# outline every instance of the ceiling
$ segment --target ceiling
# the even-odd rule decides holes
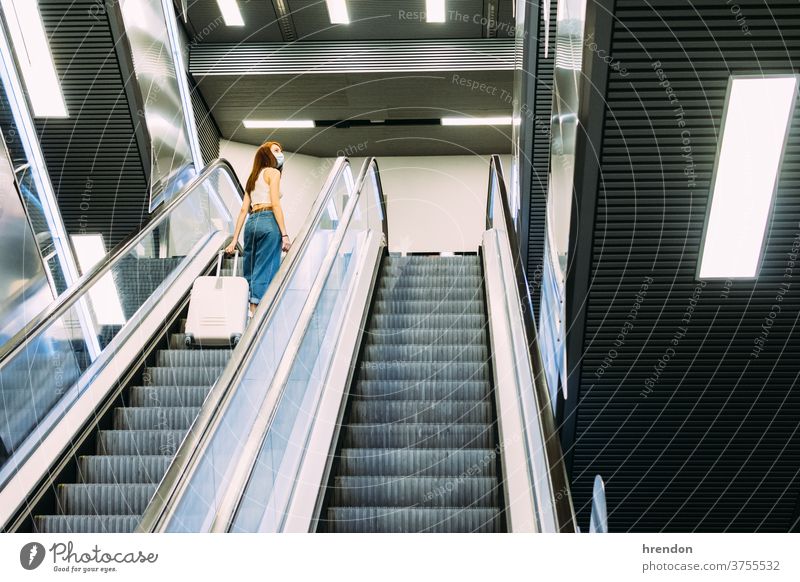
[[[287,150],[318,156],[332,156],[357,144],[361,155],[449,155],[507,153],[511,151],[511,126],[443,127],[436,121],[443,116],[510,116],[513,81],[513,33],[512,0],[448,0],[448,23],[429,24],[419,17],[425,6],[424,0],[348,0],[351,25],[330,25],[325,2],[303,0],[239,2],[245,27],[225,27],[215,0],[189,1],[187,29],[190,39],[190,71],[224,138],[257,145],[268,139],[280,140]],[[241,122],[245,119],[310,119],[318,122],[316,129],[245,129]],[[348,64],[347,70],[317,71],[333,58],[329,55],[340,45],[350,51],[339,61]],[[486,26],[485,5],[497,7],[497,26],[490,32]],[[289,8],[290,26],[279,26],[275,5],[285,4]],[[351,119],[386,122],[365,127],[346,127]],[[405,53],[411,55],[397,67],[388,70],[380,64],[396,61]],[[270,66],[282,59],[294,68],[285,73]],[[457,83],[462,77],[484,89],[473,90]],[[293,54],[317,49],[318,56],[301,55],[300,66]],[[373,49],[392,39],[399,42],[384,47],[377,58]],[[455,52],[469,56],[464,60],[445,58]]]

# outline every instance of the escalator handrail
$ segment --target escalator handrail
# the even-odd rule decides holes
[[[518,239],[510,209],[501,161],[499,155],[491,155],[488,194],[486,209],[486,229],[493,229],[493,213],[498,211],[502,212],[507,240],[510,247],[518,295],[522,306],[521,310],[533,373],[534,398],[536,402],[544,441],[543,445],[549,469],[549,475],[554,495],[556,524],[559,532],[576,532],[576,522],[565,465],[564,465],[559,436],[550,405],[550,397],[537,337],[537,328],[527,280],[520,255]],[[497,200],[493,200],[492,176],[497,178]],[[498,201],[500,208],[494,206]]]
[[[44,330],[57,320],[88,292],[90,288],[112,269],[121,259],[125,257],[158,226],[167,218],[172,211],[205,182],[210,174],[220,169],[229,175],[240,197],[244,195],[243,191],[233,168],[227,160],[218,158],[207,165],[202,172],[181,191],[167,203],[161,206],[143,229],[127,238],[108,254],[90,270],[79,278],[71,287],[4,344],[0,348],[0,370],[4,367]],[[226,202],[225,206],[230,213],[231,208]]]
[[[225,368],[206,398],[196,420],[183,440],[142,517],[136,531],[149,532],[162,525],[174,504],[180,500],[178,493],[193,473],[197,462],[203,457],[215,428],[222,419],[231,402],[235,388],[257,351],[257,347],[275,314],[276,299],[282,295],[299,265],[299,258],[310,243],[312,229],[329,203],[340,175],[349,165],[348,157],[338,157],[327,178],[307,218],[260,303]]]

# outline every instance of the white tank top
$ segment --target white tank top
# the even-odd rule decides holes
[[[250,194],[251,200],[251,208],[259,204],[263,204],[272,205],[270,187],[265,181],[264,176],[264,171],[268,168],[264,168],[259,174],[253,190]]]

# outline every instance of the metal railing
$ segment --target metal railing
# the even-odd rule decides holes
[[[490,162],[485,241],[492,241],[497,248],[499,263],[505,258],[506,267],[513,272],[505,272],[501,265],[499,272],[505,276],[504,287],[512,290],[507,308],[515,313],[507,312],[509,334],[515,331],[524,344],[524,350],[514,352],[514,371],[531,377],[515,379],[520,412],[529,487],[534,497],[537,526],[537,531],[575,532],[576,524],[568,480],[562,456],[559,437],[550,403],[550,395],[539,346],[528,284],[519,252],[519,245],[510,210],[503,173],[499,156],[493,155]],[[512,341],[507,345],[513,350],[519,350],[521,346]],[[514,439],[513,435],[504,435],[504,439]],[[495,234],[493,238],[486,238],[491,233]],[[499,315],[493,313],[492,320]]]

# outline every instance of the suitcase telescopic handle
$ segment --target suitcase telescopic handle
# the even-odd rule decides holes
[[[218,252],[217,273],[217,278],[221,277],[222,271],[222,262],[225,250],[223,249]],[[238,267],[239,251],[237,247],[234,255],[233,276],[237,276],[238,272]]]
[[[221,249],[218,254],[217,269],[217,278],[221,277],[222,269],[222,265],[224,253],[224,249]]]

